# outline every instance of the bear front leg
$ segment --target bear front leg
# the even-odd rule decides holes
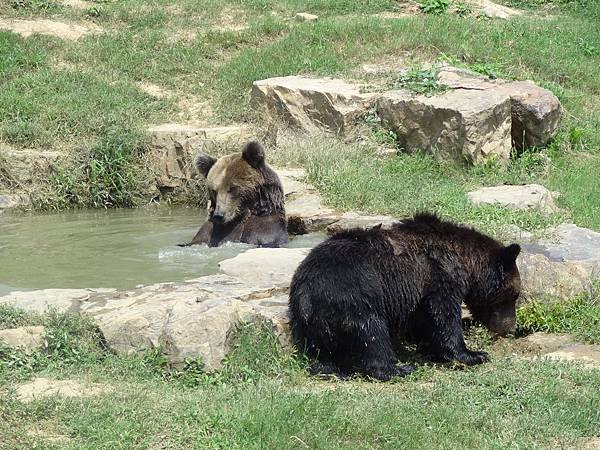
[[[408,375],[414,371],[415,367],[411,365],[397,366],[398,360],[394,351],[388,324],[377,318],[371,318],[365,323],[361,323],[355,324],[357,334],[355,344],[358,348],[356,350],[358,353],[358,365],[363,373],[375,379],[382,381],[387,381],[394,377],[402,377]]]
[[[428,312],[430,317],[432,328],[432,333],[431,350],[435,359],[444,362],[455,360],[463,363],[467,365],[474,365],[483,363],[489,360],[488,353],[481,351],[471,351],[466,346],[462,327],[461,308],[462,298],[457,295],[450,295],[446,294],[445,296],[440,295],[430,296],[428,300]]]

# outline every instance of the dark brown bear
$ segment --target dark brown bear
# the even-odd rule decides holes
[[[396,224],[390,229],[353,230],[336,234],[312,250],[296,271],[290,289],[290,316],[295,344],[313,359],[312,372],[345,375],[357,372],[381,380],[407,375],[414,370],[414,366],[399,366],[393,343],[411,336],[426,342],[434,359],[440,361],[454,360],[470,365],[478,364],[489,360],[486,352],[468,350],[465,344],[461,318],[461,305],[464,301],[475,319],[497,334],[504,335],[515,331],[515,306],[520,290],[520,276],[515,262],[521,248],[515,244],[505,247],[495,240],[472,229],[443,221],[431,214],[419,214],[412,219]]]
[[[204,154],[198,155],[195,162],[198,172],[205,178],[209,197],[208,220],[200,229],[189,245],[198,244],[206,244],[212,247],[218,246],[226,242],[240,242],[267,247],[277,247],[288,242],[287,223],[284,206],[284,195],[282,185],[278,176],[265,162],[264,148],[257,142],[250,142],[244,148],[241,154],[232,154],[217,159]]]

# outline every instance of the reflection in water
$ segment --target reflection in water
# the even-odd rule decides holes
[[[218,248],[208,248],[204,246],[179,247],[175,244],[189,241],[205,218],[204,212],[191,208],[159,208],[100,211],[96,210],[75,211],[57,214],[0,214],[0,294],[19,289],[106,287],[129,288],[141,284],[149,284],[167,281],[180,281],[218,272],[218,262],[231,257],[251,247],[245,244],[228,244]],[[291,247],[311,247],[325,237],[318,234],[298,237],[290,242]]]

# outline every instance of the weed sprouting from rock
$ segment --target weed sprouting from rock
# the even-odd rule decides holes
[[[401,74],[394,82],[392,88],[401,88],[409,90],[418,94],[429,96],[446,92],[449,88],[445,85],[438,83],[438,70],[434,68],[425,69],[411,68]]]

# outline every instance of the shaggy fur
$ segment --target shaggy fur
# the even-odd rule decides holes
[[[400,338],[412,337],[428,344],[429,351],[437,361],[456,360],[469,365],[479,364],[489,359],[486,353],[467,349],[462,332],[461,305],[464,301],[476,320],[502,336],[515,329],[515,304],[520,291],[520,279],[515,260],[521,248],[515,244],[505,247],[496,241],[472,229],[442,221],[430,214],[420,214],[413,219],[397,224],[390,229],[353,230],[336,234],[312,250],[298,268],[291,283],[289,310],[295,344],[314,360],[312,372],[346,374],[358,372],[380,380],[406,375],[415,369],[411,366],[397,366],[398,361],[393,345]]]
[[[198,155],[195,162],[198,172],[206,178],[207,190],[209,195],[208,220],[200,229],[189,245],[198,244],[206,244],[212,247],[228,242],[242,242],[267,247],[278,247],[288,241],[283,188],[280,180],[276,173],[266,164],[264,150],[258,142],[250,142],[244,148],[241,154],[233,154],[217,159],[204,154]]]

